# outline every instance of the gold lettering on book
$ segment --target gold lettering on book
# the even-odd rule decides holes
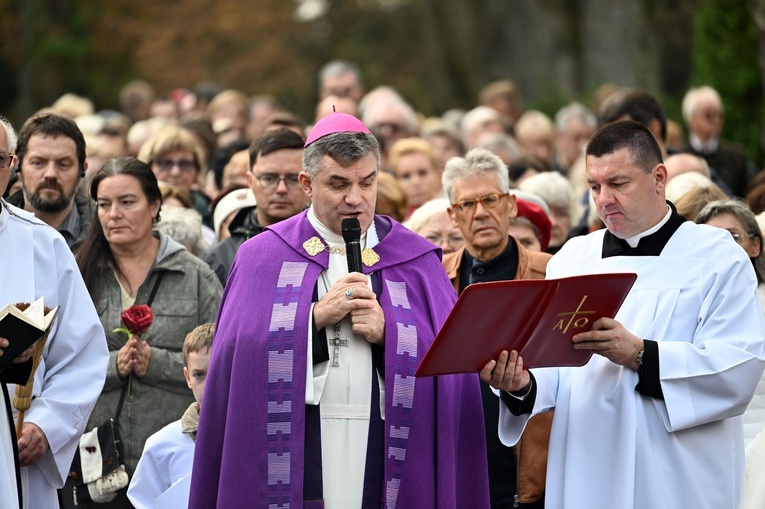
[[[577,308],[576,311],[557,313],[556,316],[561,317],[570,316],[567,323],[563,317],[553,328],[553,330],[560,329],[563,334],[567,333],[572,324],[574,328],[585,328],[589,323],[589,319],[585,317],[581,317],[577,318],[578,315],[591,314],[595,314],[595,310],[582,311],[582,308],[588,296],[584,295]]]

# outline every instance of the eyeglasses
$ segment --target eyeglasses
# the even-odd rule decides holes
[[[458,210],[462,213],[471,212],[479,201],[485,209],[493,208],[497,206],[503,198],[507,197],[509,193],[499,194],[493,193],[479,198],[463,200],[453,204],[452,207]]]
[[[253,172],[253,175],[259,182],[261,186],[265,189],[278,188],[279,183],[283,181],[287,189],[294,190],[300,188],[299,179],[299,174],[289,174],[285,176],[281,176],[277,174],[269,173],[259,175],[255,175]]]
[[[729,230],[729,232],[733,238],[736,243],[741,244],[745,239],[749,239],[753,237],[755,235],[748,234],[750,235],[741,235],[737,233],[731,232]]]
[[[0,154],[0,168],[4,168],[10,165],[11,162],[13,158],[13,154],[8,154],[2,153],[4,154]]]
[[[699,114],[703,117],[708,120],[723,119],[724,117],[724,113],[720,111],[714,110],[703,110],[705,111],[700,111]]]
[[[197,168],[195,161],[191,160],[174,160],[166,158],[159,158],[152,161],[154,165],[156,165],[159,170],[164,172],[171,171],[176,165],[183,173],[190,173],[196,170]]]

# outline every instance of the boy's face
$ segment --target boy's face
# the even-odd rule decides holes
[[[192,390],[196,402],[201,405],[204,388],[210,360],[210,349],[200,352],[193,352],[189,353],[188,358],[187,365],[184,369],[184,375],[186,379],[188,387]]]

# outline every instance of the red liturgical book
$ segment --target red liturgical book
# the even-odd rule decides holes
[[[478,373],[489,360],[497,358],[502,350],[517,350],[523,359],[525,368],[579,366],[586,364],[592,355],[591,351],[573,349],[571,341],[572,335],[589,330],[598,318],[615,316],[637,277],[635,273],[610,273],[578,276],[557,279],[501,281],[469,285],[462,293],[415,373],[418,377],[457,373]]]

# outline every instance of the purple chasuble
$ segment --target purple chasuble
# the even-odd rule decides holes
[[[224,508],[303,508],[306,350],[313,290],[321,273],[329,264],[326,250],[311,257],[302,244],[317,234],[303,213],[274,225],[242,245],[234,261],[220,307],[196,445],[189,507],[193,509]],[[385,216],[375,216],[378,232],[389,231],[374,248],[381,261],[363,272],[378,272],[382,285],[379,301],[385,316],[385,483],[379,488],[382,507],[428,509],[489,508],[489,495],[482,405],[477,375],[457,375],[415,379],[414,371],[457,298],[442,266],[435,246]]]

